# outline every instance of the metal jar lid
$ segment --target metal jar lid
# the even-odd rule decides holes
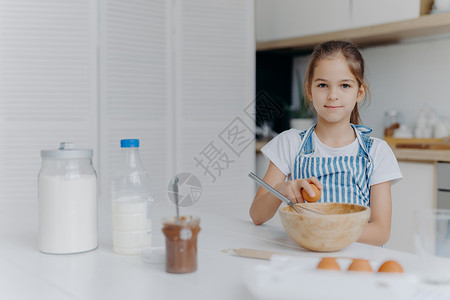
[[[41,150],[41,157],[44,158],[92,158],[93,154],[93,150],[91,149],[74,149],[74,144],[71,142],[61,142],[60,144],[60,148],[56,150]]]

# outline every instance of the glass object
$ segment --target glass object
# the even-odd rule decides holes
[[[150,215],[150,207],[151,203],[150,192],[150,182],[148,174],[144,168],[139,153],[139,139],[123,139],[121,142],[121,158],[117,170],[112,174],[111,185],[112,213],[113,247],[113,251],[118,254],[131,255],[140,255],[144,249],[151,247],[152,239],[152,223]]]
[[[450,283],[450,210],[444,209],[429,209],[414,212],[414,226],[416,253],[420,256],[421,270],[421,277],[425,282],[442,284],[443,283]]]
[[[384,125],[384,136],[387,137],[392,137],[394,134],[395,130],[399,128],[400,126],[400,115],[398,111],[392,110],[390,110],[385,112]]]
[[[39,220],[39,250],[45,253],[60,254],[80,253],[97,248],[97,183],[96,174],[92,164],[93,151],[89,149],[84,150],[74,149],[73,143],[67,142],[62,142],[58,150],[41,150],[42,166],[38,176]]]
[[[166,238],[166,271],[170,273],[189,273],[197,270],[197,236],[200,230],[200,225],[199,227],[200,220],[198,217],[190,216],[181,216],[179,221],[176,217],[167,217],[162,220],[163,227],[162,230]]]

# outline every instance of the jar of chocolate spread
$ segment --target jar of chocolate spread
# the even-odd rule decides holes
[[[200,220],[198,217],[190,216],[182,216],[178,221],[176,217],[167,217],[162,220],[163,227],[162,230],[166,238],[166,271],[170,273],[188,273],[196,271],[197,267],[197,236],[200,230],[200,225],[199,227]]]

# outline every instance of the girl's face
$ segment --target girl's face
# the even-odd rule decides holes
[[[356,104],[364,98],[365,91],[364,87],[360,87],[356,78],[352,73],[345,58],[341,55],[338,56],[319,60],[314,70],[312,81],[310,84],[310,91],[308,91],[308,97],[312,102],[314,107],[317,112],[319,121],[325,121],[329,123],[350,122],[350,118],[352,111]]]

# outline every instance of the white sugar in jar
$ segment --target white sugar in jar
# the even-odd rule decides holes
[[[97,180],[95,171],[92,164],[92,157],[93,151],[89,149],[74,149],[73,143],[62,143],[58,150],[41,150],[42,166],[38,177],[39,219],[39,250],[45,253],[58,254],[67,254],[84,252],[97,248]]]

